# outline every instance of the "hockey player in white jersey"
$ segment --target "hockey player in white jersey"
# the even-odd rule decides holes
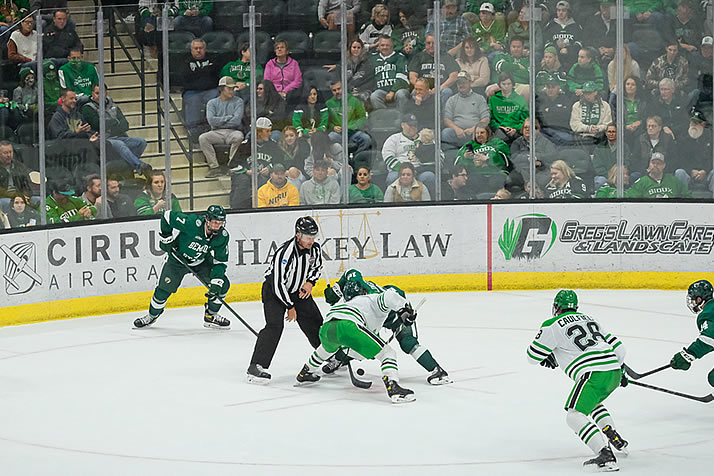
[[[596,457],[583,462],[585,467],[599,471],[618,471],[617,460],[609,445],[626,454],[627,441],[621,438],[615,429],[614,421],[602,403],[618,386],[628,385],[622,371],[625,353],[624,347],[618,338],[605,332],[597,321],[590,316],[577,312],[578,302],[576,293],[571,290],[560,290],[553,301],[553,317],[545,321],[527,350],[528,362],[553,369],[560,366],[564,373],[576,382],[565,404],[567,424],[594,453]]]
[[[317,372],[321,365],[341,348],[345,350],[350,349],[353,356],[355,352],[366,359],[377,359],[381,361],[382,379],[386,387],[388,395],[394,404],[415,401],[414,391],[399,386],[398,367],[395,351],[379,337],[379,331],[392,310],[406,326],[412,325],[416,318],[416,313],[409,302],[392,288],[380,293],[358,296],[345,303],[333,306],[326,316],[326,321],[321,327],[319,333],[321,344],[311,355],[296,378],[299,384],[316,383],[320,378]]]

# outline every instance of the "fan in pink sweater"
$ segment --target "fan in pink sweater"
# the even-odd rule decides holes
[[[278,40],[275,44],[275,53],[276,57],[268,61],[264,73],[264,79],[272,82],[281,96],[285,99],[288,93],[299,88],[302,84],[302,74],[298,62],[292,58],[288,56],[289,52],[287,40]]]

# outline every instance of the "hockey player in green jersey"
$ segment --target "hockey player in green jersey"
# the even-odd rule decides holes
[[[168,253],[168,258],[163,267],[158,283],[151,300],[148,315],[134,320],[134,327],[141,328],[152,325],[163,312],[168,297],[177,291],[184,276],[191,272],[177,258],[185,263],[205,282],[210,284],[206,297],[204,320],[204,327],[223,329],[230,329],[230,321],[217,313],[222,304],[220,299],[224,299],[230,287],[230,283],[225,275],[228,258],[229,233],[224,228],[226,216],[225,211],[220,205],[211,205],[207,210],[205,215],[190,215],[173,211],[166,211],[162,216],[160,234],[160,248]]]
[[[670,364],[673,369],[686,371],[690,368],[693,361],[700,358],[714,350],[714,290],[711,283],[706,280],[699,280],[689,286],[687,297],[687,304],[690,310],[697,315],[697,326],[700,332],[699,336],[690,345],[674,355],[671,360]],[[708,375],[709,384],[714,387],[714,368]]]
[[[553,317],[544,322],[527,350],[528,362],[553,369],[560,365],[566,375],[574,380],[575,384],[566,402],[567,424],[597,456],[584,462],[584,466],[598,471],[618,471],[615,457],[609,444],[619,451],[625,452],[628,442],[620,437],[615,428],[614,421],[602,403],[618,386],[628,384],[621,371],[624,364],[625,349],[618,338],[604,331],[598,322],[589,316],[578,312],[578,301],[576,293],[571,290],[560,290],[553,301]]]
[[[324,362],[341,349],[347,349],[348,353],[352,351],[367,359],[377,359],[381,361],[382,378],[389,396],[394,404],[415,401],[414,391],[399,386],[398,367],[395,351],[379,337],[378,332],[391,312],[395,312],[404,325],[411,326],[416,318],[416,313],[409,302],[394,289],[386,289],[384,292],[357,296],[348,302],[335,305],[327,314],[326,321],[321,327],[319,333],[321,345],[312,353],[296,378],[299,384],[307,384],[317,382],[321,377],[316,373]]]
[[[402,350],[413,357],[429,374],[427,382],[433,385],[441,385],[453,383],[447,372],[440,366],[431,354],[430,350],[420,344],[418,340],[413,326],[405,326],[393,311],[383,323],[383,327],[392,331]],[[386,289],[394,289],[397,293],[406,298],[405,293],[396,286],[387,285],[383,288],[371,281],[364,280],[360,272],[355,269],[348,269],[341,277],[338,282],[324,291],[327,304],[334,305],[342,299],[347,302],[359,295],[381,293]],[[330,359],[323,368],[323,372],[327,374],[334,373],[338,368],[349,360],[343,352],[338,351],[334,359]]]

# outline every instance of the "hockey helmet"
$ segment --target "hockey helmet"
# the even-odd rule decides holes
[[[206,215],[207,220],[215,220],[225,222],[226,220],[226,213],[223,207],[219,205],[212,205],[207,208]]]
[[[565,289],[559,291],[554,298],[552,311],[554,316],[561,314],[566,310],[571,310],[576,311],[578,308],[578,299],[576,293],[571,290]]]
[[[302,216],[296,221],[295,228],[296,233],[303,235],[310,236],[316,236],[319,230],[318,226],[316,222],[312,217],[308,216]]]
[[[343,297],[346,302],[358,296],[368,294],[367,290],[362,284],[362,279],[358,280],[348,280],[342,288]]]
[[[700,280],[691,284],[688,289],[687,296],[687,306],[693,313],[698,314],[702,309],[705,304],[714,298],[714,290],[711,283],[706,280]],[[701,302],[697,302],[697,298],[701,298]]]

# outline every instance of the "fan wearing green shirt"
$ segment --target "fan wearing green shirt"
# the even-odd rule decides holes
[[[84,202],[81,198],[74,196],[74,191],[66,180],[58,179],[49,183],[48,186],[50,193],[46,200],[46,214],[48,223],[66,223],[94,219],[97,215],[97,208]]]
[[[649,162],[648,175],[639,178],[626,193],[626,197],[631,198],[691,198],[691,194],[686,185],[670,173],[664,173],[666,165],[664,154],[657,152],[652,154]]]
[[[68,62],[59,69],[58,74],[61,88],[72,90],[78,95],[78,107],[89,101],[92,93],[92,86],[99,83],[99,79],[94,65],[83,60],[82,47],[74,47],[69,51]]]

